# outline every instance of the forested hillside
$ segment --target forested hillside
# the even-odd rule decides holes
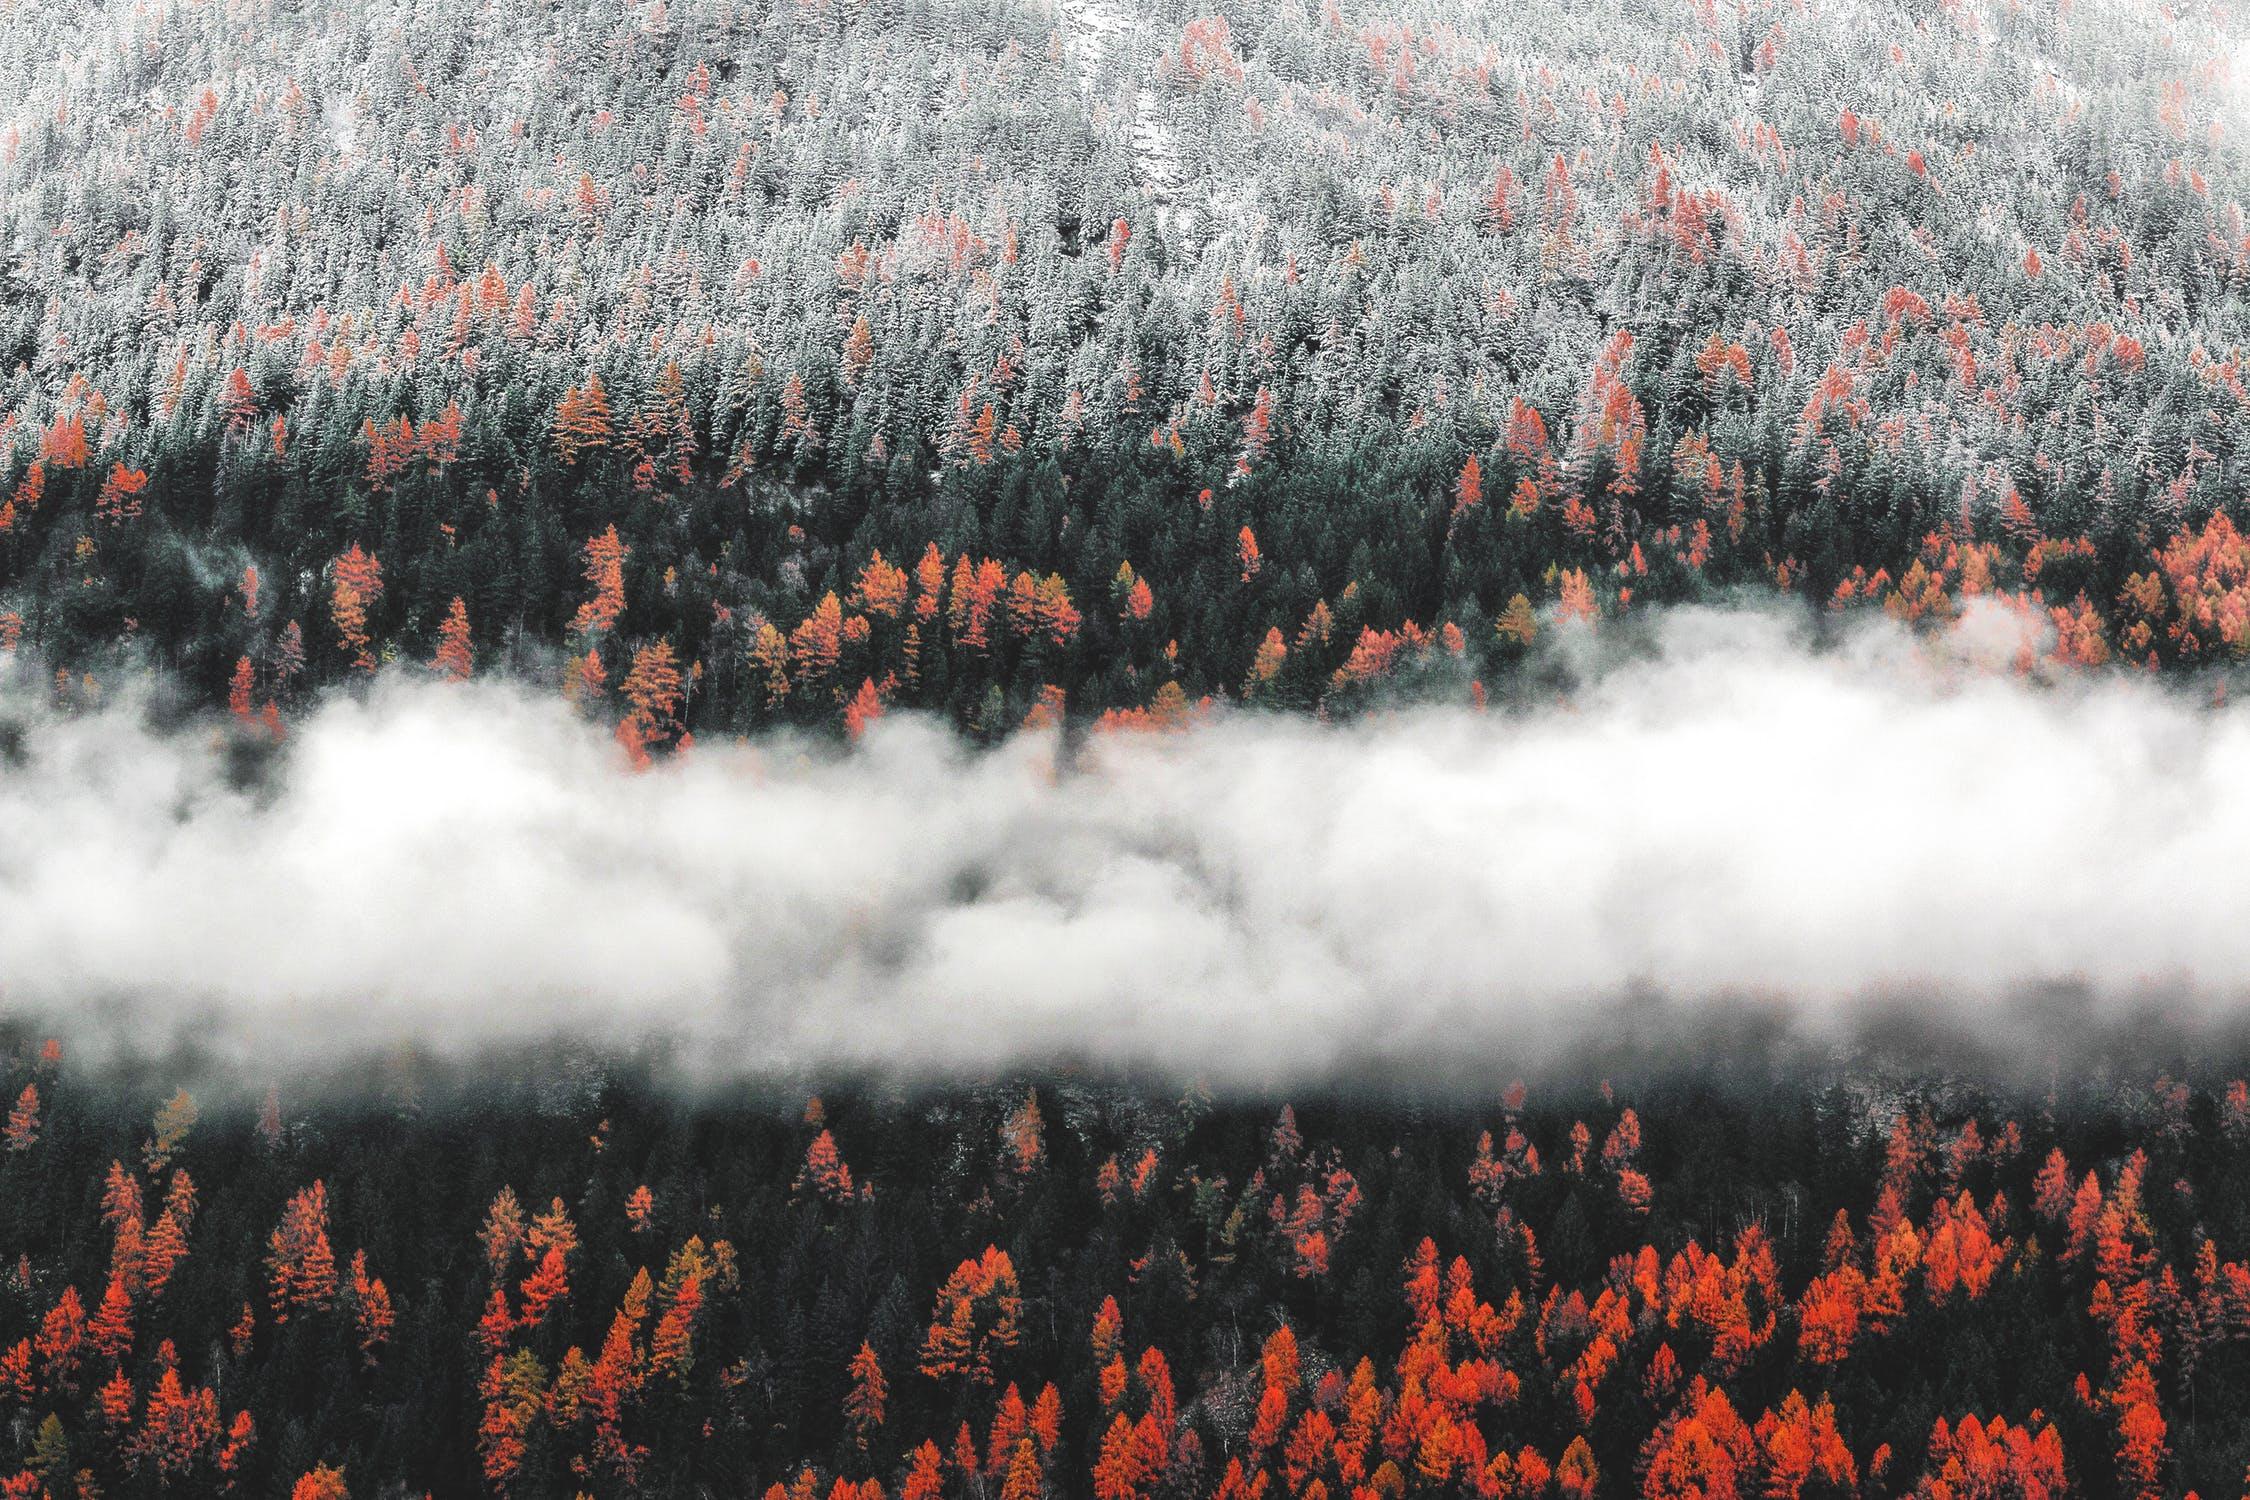
[[[2249,650],[2250,20],[2208,0],[310,0],[0,0],[0,1499],[763,1496],[770,1500],[1881,1500],[2139,1500],[2250,1489],[2250,1094],[2238,1067],[2250,716],[2227,703]]]
[[[401,1055],[360,1091],[238,1097],[206,1108],[167,1085],[76,1074],[51,1046],[14,1061],[0,1173],[0,1382],[6,1495],[667,1495],[974,1500],[1466,1496],[2142,1496],[2238,1493],[2250,1445],[2250,1093],[2160,1078],[2026,1091],[1800,1068],[1765,1088],[1708,1074],[1420,1103],[1322,1094],[1288,1106],[1078,1080],[1019,1080],[927,1097],[880,1087],[819,1100],[681,1098],[570,1055],[469,1079]]]
[[[2027,655],[2065,664],[2225,661],[2250,638],[2250,547],[2239,531],[2245,261],[2242,30],[2225,6],[2073,1],[1414,6],[999,0],[112,4],[12,0],[1,13],[0,626],[84,697],[129,663],[158,663],[250,718],[394,658],[451,674],[513,670],[577,694],[639,742],[924,705],[988,733],[1040,714],[1169,721],[1207,697],[1344,707],[1384,680],[1428,681],[1464,697],[1502,688],[1523,645],[1557,615],[1601,618],[1744,587],[1930,621],[1988,594],[2022,613]]]

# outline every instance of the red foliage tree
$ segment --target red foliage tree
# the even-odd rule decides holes
[[[40,1132],[41,1100],[36,1084],[27,1083],[7,1116],[3,1138],[8,1152],[18,1155],[27,1152],[36,1144]]]
[[[380,598],[383,586],[379,560],[356,544],[332,563],[331,616],[343,649],[351,656],[356,669],[371,673],[376,665],[369,635],[369,613]]]
[[[585,568],[582,576],[594,587],[593,597],[580,606],[571,621],[571,632],[581,635],[601,635],[614,627],[626,605],[622,565],[630,550],[621,541],[613,524],[599,535],[589,538],[584,545]]]
[[[1015,1268],[1007,1253],[989,1245],[979,1258],[963,1260],[941,1287],[918,1367],[924,1375],[940,1379],[957,1378],[974,1385],[992,1384],[995,1358],[1018,1341],[1022,1299]]]
[[[867,1451],[871,1438],[884,1424],[888,1387],[879,1361],[871,1345],[864,1342],[850,1363],[849,1373],[851,1384],[843,1403],[843,1410],[859,1451]]]
[[[382,1350],[390,1339],[395,1317],[392,1300],[383,1280],[369,1276],[366,1255],[363,1249],[354,1252],[350,1267],[351,1306],[362,1359],[370,1369],[377,1365]]]
[[[558,405],[554,421],[554,438],[557,451],[565,464],[574,465],[585,452],[608,448],[615,439],[615,427],[606,392],[598,374],[589,374],[585,387],[568,388]]]
[[[438,645],[432,664],[433,670],[445,678],[455,681],[465,681],[473,674],[474,656],[471,644],[471,627],[464,598],[456,596],[452,601],[446,618],[440,628]]]
[[[324,1182],[318,1181],[292,1196],[277,1227],[270,1233],[266,1258],[270,1309],[276,1324],[286,1324],[293,1314],[326,1309],[333,1301],[337,1288],[337,1268],[328,1235],[328,1209]]]

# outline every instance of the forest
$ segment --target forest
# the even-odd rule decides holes
[[[775,1500],[1480,1496],[2143,1496],[2239,1493],[2250,1457],[2250,1269],[2226,1250],[2250,1238],[2250,1088],[2080,1065],[1997,1083],[1868,1059],[1666,1067],[1633,1082],[1494,1083],[1482,1097],[1323,1089],[1291,1103],[1086,1074],[1014,1077],[929,1092],[865,1078],[824,1098],[766,1086],[683,1093],[646,1066],[571,1049],[466,1067],[400,1051],[351,1082],[307,1072],[262,1095],[223,1083],[203,1106],[158,1064],[80,1069],[57,1043],[23,1042],[11,1057],[0,1210],[0,1382],[8,1495],[765,1495]]]
[[[2201,1048],[2160,1014],[2138,1039],[1997,1067],[1943,1046],[1759,1052],[1713,1028],[1659,1064],[1534,1066],[1495,1044],[1453,1048],[1441,1081],[1428,1018],[1512,984],[1532,1022],[1651,952],[1711,960],[1681,981],[1889,977],[1899,964],[2240,996],[2219,831],[2250,647],[2250,23],[2222,0],[0,0],[0,1499],[764,1496],[767,1500],[2150,1500],[2250,1493],[2250,1092],[2239,1046]],[[1780,723],[1752,678],[1824,691],[1866,663],[1864,626],[1940,639],[1972,622],[2006,700],[1829,694],[1827,782],[1768,776],[1756,797],[1662,825],[1663,805],[1712,800],[1714,763],[1764,777],[1754,733]],[[1704,617],[1787,618],[1763,656],[1701,676],[1769,716],[1557,701],[1556,641],[1602,643]],[[1557,912],[1551,954],[1517,941],[1487,992],[1462,932]],[[663,995],[706,1066],[678,1075],[620,1041]],[[1971,749],[1975,726],[2018,725],[2059,765],[2051,778]],[[510,943],[546,947],[513,987],[453,983]],[[1242,1022],[1208,1067],[1126,1070]],[[717,1036],[832,1065],[731,1070]],[[392,1043],[308,1053],[303,1033],[365,1021]],[[1322,805],[1273,838],[1280,764]],[[2012,882],[1972,933],[1935,896]],[[1203,986],[1089,1015],[1152,973]],[[160,1040],[188,1017],[215,1021],[205,1055]],[[1014,934],[1011,969],[961,935]]]
[[[315,693],[383,668],[539,680],[616,726],[632,752],[785,724],[852,731],[892,707],[931,710],[985,739],[1033,720],[1148,728],[1242,701],[1342,714],[1394,689],[1475,702],[1512,689],[1528,644],[1553,623],[1747,595],[1939,623],[1984,597],[2020,618],[2026,669],[2212,667],[2250,641],[2242,373],[2245,261],[2242,35],[2227,7],[2075,0],[1407,7],[948,0],[655,0],[625,5],[114,6],[95,24],[61,0],[17,0],[0,40],[0,199],[13,240],[0,299],[0,642],[45,664],[65,705],[153,667],[275,733]]]

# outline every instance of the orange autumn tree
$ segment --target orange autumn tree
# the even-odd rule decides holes
[[[612,629],[625,608],[625,589],[621,564],[630,551],[621,541],[613,524],[600,535],[588,539],[583,549],[586,565],[582,576],[594,586],[594,596],[579,607],[571,622],[571,632],[580,635],[600,635]]]
[[[845,640],[846,622],[838,596],[830,590],[788,637],[786,655],[793,665],[793,675],[798,684],[805,685],[824,681],[839,663]]]
[[[948,625],[958,645],[980,652],[989,648],[989,622],[1001,594],[1008,584],[1004,566],[994,559],[985,558],[973,565],[965,552],[956,560],[949,584]]]
[[[91,458],[84,417],[81,413],[71,412],[57,417],[43,432],[39,446],[40,463],[66,469],[82,469]]]
[[[376,665],[369,635],[369,613],[380,599],[383,586],[381,568],[376,555],[364,551],[356,542],[332,563],[331,614],[342,649],[350,656],[354,669],[372,673]]]
[[[852,608],[887,619],[897,619],[905,609],[909,593],[909,581],[905,571],[886,561],[878,548],[858,576],[848,602]]]
[[[810,1194],[828,1203],[839,1204],[851,1202],[867,1190],[855,1185],[853,1175],[831,1132],[824,1128],[816,1136],[809,1146],[792,1188],[793,1194],[800,1197]]]
[[[343,1469],[320,1466],[300,1477],[292,1488],[290,1500],[350,1500]]]
[[[148,486],[150,476],[143,470],[129,469],[120,461],[113,466],[96,496],[95,513],[112,527],[138,518],[142,512],[141,496]]]
[[[667,1274],[668,1291],[659,1292],[664,1308],[650,1337],[648,1368],[650,1376],[681,1380],[691,1371],[694,1354],[694,1331],[703,1303],[703,1272],[676,1264]]]
[[[240,723],[248,724],[256,718],[254,703],[255,671],[252,659],[244,654],[237,661],[230,678],[228,706],[230,714]]]
[[[570,1289],[566,1257],[559,1247],[550,1245],[542,1252],[535,1268],[519,1286],[520,1312],[513,1322],[518,1329],[538,1328],[544,1321],[550,1309],[567,1298]]]
[[[1478,506],[1483,498],[1482,466],[1478,455],[1472,453],[1464,464],[1456,480],[1455,489],[1454,512],[1457,516]]]
[[[1757,1452],[1754,1434],[1723,1391],[1709,1386],[1698,1375],[1679,1410],[1661,1425],[1645,1452],[1641,1491],[1646,1500],[1699,1500],[1703,1497],[1750,1492]]]
[[[278,1225],[269,1235],[266,1259],[270,1306],[275,1323],[286,1324],[293,1314],[323,1310],[331,1305],[337,1290],[337,1267],[328,1234],[328,1207],[324,1181],[317,1181],[292,1196]]]
[[[433,670],[451,681],[466,681],[474,671],[474,656],[470,639],[470,624],[464,599],[456,595],[440,628],[438,647],[432,663]]]
[[[141,1449],[152,1459],[160,1477],[168,1481],[183,1478],[202,1464],[225,1457],[217,1395],[209,1386],[188,1386],[172,1361],[160,1350],[165,1365],[148,1397],[140,1440]],[[240,1417],[226,1442],[235,1447],[238,1460],[241,1445],[248,1442]]]
[[[1132,1370],[1128,1389],[1121,1359],[1104,1373],[1102,1388],[1104,1410],[1113,1414],[1098,1446],[1092,1472],[1092,1491],[1099,1500],[1135,1500],[1167,1489],[1180,1454],[1178,1402],[1168,1360],[1158,1348],[1146,1348]],[[1128,1395],[1137,1395],[1141,1413],[1136,1420],[1129,1411]]]
[[[1779,1407],[1762,1415],[1753,1430],[1764,1475],[1763,1493],[1777,1500],[1805,1500],[1812,1496],[1849,1496],[1857,1492],[1858,1467],[1837,1426],[1836,1410],[1832,1398],[1824,1392],[1816,1404],[1809,1404],[1801,1392],[1792,1389]]]
[[[84,1357],[87,1332],[87,1321],[82,1300],[75,1286],[66,1286],[54,1305],[44,1316],[33,1346],[39,1361],[39,1381],[43,1385],[74,1392],[76,1373]]]
[[[1999,1416],[1984,1423],[1971,1414],[1950,1425],[1942,1416],[1935,1422],[1929,1439],[1927,1468],[1912,1493],[1919,1500],[1949,1500],[1953,1497],[1990,1496],[1997,1500],[2034,1500],[2068,1493],[2061,1438],[2052,1424],[2038,1425],[2035,1420],[2015,1427]]]
[[[30,1150],[37,1142],[40,1126],[41,1100],[36,1084],[27,1083],[7,1117],[4,1136],[5,1149],[12,1154],[21,1154]]]
[[[113,1270],[95,1315],[88,1326],[88,1335],[97,1353],[103,1358],[114,1363],[122,1360],[132,1345],[132,1300],[122,1275]]]
[[[350,1299],[356,1333],[363,1362],[371,1369],[377,1364],[383,1347],[388,1343],[395,1318],[391,1297],[383,1279],[369,1275],[366,1253],[363,1249],[354,1252],[350,1267]]]
[[[140,1245],[138,1270],[143,1290],[151,1302],[161,1299],[175,1270],[188,1251],[188,1230],[194,1214],[193,1187],[184,1171],[174,1173],[174,1191],[168,1195],[166,1206]]]
[[[525,1440],[541,1410],[543,1374],[536,1357],[527,1349],[506,1357],[494,1353],[479,1382],[478,1393],[485,1405],[476,1439],[486,1482],[496,1491],[506,1494],[523,1461],[528,1446]]]
[[[236,433],[247,431],[259,413],[259,400],[245,368],[236,367],[228,376],[224,383],[221,405],[222,414],[226,417],[229,430]]]
[[[884,1425],[888,1387],[879,1361],[871,1345],[864,1342],[849,1365],[850,1388],[844,1400],[843,1411],[853,1434],[856,1447],[863,1453],[868,1450],[871,1436]]]
[[[845,706],[843,724],[847,737],[855,741],[862,737],[868,728],[886,714],[887,706],[883,697],[883,689],[871,679],[863,679],[862,684]]]
[[[618,738],[638,764],[645,764],[648,750],[669,744],[682,733],[679,716],[683,700],[683,682],[674,651],[667,638],[639,648],[619,689],[629,708],[618,729]]]
[[[957,1379],[968,1385],[991,1385],[996,1357],[1017,1345],[1023,1298],[1013,1262],[1007,1253],[989,1244],[980,1257],[963,1260],[940,1288],[917,1368],[932,1379]]]
[[[496,1273],[504,1270],[526,1240],[526,1222],[520,1202],[512,1187],[503,1186],[494,1197],[478,1235],[489,1268]]]
[[[616,436],[610,405],[598,373],[590,373],[584,387],[570,387],[558,405],[554,421],[554,440],[558,455],[566,465],[575,465],[585,452],[608,448]]]
[[[1081,623],[1081,616],[1070,598],[1065,582],[1059,575],[1049,574],[1042,578],[1023,571],[1018,574],[1010,586],[1005,602],[1008,617],[1018,635],[1045,639],[1057,646],[1065,645],[1076,633]]]

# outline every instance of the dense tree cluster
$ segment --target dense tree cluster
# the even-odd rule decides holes
[[[471,1087],[401,1059],[375,1092],[198,1105],[139,1083],[69,1071],[53,1044],[17,1055],[0,1175],[0,1492],[12,1496],[761,1494],[787,1500],[1310,1499],[1314,1497],[2131,1496],[2238,1493],[2250,1448],[2250,1088],[2173,1081],[2051,1090],[1897,1086],[1858,1066],[1756,1093],[1684,1076],[1408,1103],[1328,1094],[1293,1107],[1084,1080],[1031,1079],[912,1095],[882,1086],[805,1102],[677,1097],[633,1070],[572,1058],[483,1072]]]
[[[0,219],[0,646],[34,645],[84,694],[119,660],[156,660],[270,724],[305,690],[402,658],[452,676],[507,668],[559,682],[645,747],[782,719],[856,726],[893,705],[931,706],[985,731],[1051,713],[1164,722],[1208,697],[1345,706],[1372,682],[1429,676],[1466,695],[1500,683],[1543,622],[1752,587],[1931,620],[1988,595],[2024,617],[2028,654],[2071,664],[2208,662],[2250,642],[2250,547],[2241,534],[2245,228],[2235,31],[2223,8],[2086,0],[1418,6],[1001,0],[640,0],[628,5],[152,6],[103,14],[25,0],[0,33]]]

